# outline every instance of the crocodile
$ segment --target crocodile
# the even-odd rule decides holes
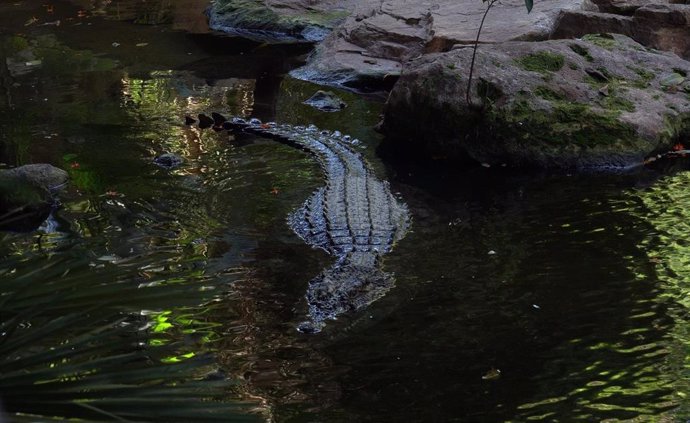
[[[297,330],[304,333],[320,332],[327,322],[348,311],[362,309],[383,296],[394,284],[392,276],[381,269],[381,256],[391,250],[394,244],[406,234],[410,220],[408,208],[393,195],[387,182],[378,178],[361,155],[352,146],[359,142],[337,131],[319,130],[315,125],[299,126],[262,122],[255,118],[248,120],[237,117],[228,120],[218,113],[213,113],[214,128],[245,132],[275,140],[308,152],[316,158],[325,175],[326,184],[318,189],[296,210],[288,216],[287,221],[292,230],[309,245],[322,249],[336,258],[335,263],[310,281],[307,289],[308,319],[297,326]],[[207,120],[200,116],[201,123]]]

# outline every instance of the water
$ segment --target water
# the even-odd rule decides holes
[[[301,103],[319,88],[284,76],[304,59],[306,47],[268,46],[209,35],[196,17],[204,2],[169,3],[52,1],[52,14],[39,0],[0,3],[0,26],[5,64],[0,64],[0,161],[5,167],[34,162],[50,162],[69,171],[73,181],[52,221],[33,232],[0,234],[1,267],[17,266],[20,273],[58,257],[76,265],[84,258],[114,270],[100,277],[109,281],[161,279],[216,287],[213,299],[196,308],[163,307],[152,311],[153,341],[186,340],[180,352],[212,350],[220,368],[238,384],[227,394],[230,401],[248,401],[255,414],[275,422],[580,422],[685,421],[690,418],[688,358],[688,181],[687,162],[627,175],[526,174],[497,168],[408,165],[392,156],[382,160],[376,153],[379,137],[372,130],[381,109],[380,99],[337,92],[349,105],[338,113],[320,113]],[[339,319],[318,335],[299,335],[294,326],[304,319],[306,283],[332,261],[325,253],[309,248],[290,231],[284,218],[322,184],[320,170],[308,155],[268,140],[202,131],[181,125],[184,115],[213,110],[340,130],[362,140],[362,152],[408,205],[413,216],[412,230],[384,259],[384,269],[396,275],[396,287],[369,308]],[[171,172],[153,165],[153,157],[166,151],[182,156],[185,164]],[[39,25],[61,19],[61,26]]]

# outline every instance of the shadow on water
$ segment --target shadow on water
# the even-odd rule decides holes
[[[198,19],[178,11],[195,11],[202,2],[128,2],[54,1],[51,14],[42,2],[0,3],[0,29],[3,61],[0,65],[0,160],[4,167],[46,161],[69,171],[72,182],[52,223],[29,233],[0,235],[0,270],[26,272],[57,256],[88,276],[83,260],[114,271],[95,273],[102,283],[162,281],[215,288],[202,303],[189,304],[174,295],[141,319],[148,324],[147,343],[172,342],[177,355],[212,351],[234,384],[227,397],[248,400],[264,418],[278,422],[380,422],[669,421],[687,416],[687,298],[687,174],[684,167],[621,175],[529,175],[499,168],[406,165],[386,157],[386,168],[374,152],[380,138],[371,129],[378,120],[381,103],[339,91],[348,108],[336,113],[320,113],[301,103],[319,88],[284,76],[304,59],[304,47],[269,46],[208,34]],[[340,130],[362,140],[362,153],[409,206],[414,219],[412,230],[384,260],[385,270],[396,274],[396,287],[367,309],[341,318],[316,337],[297,333],[294,328],[306,313],[304,294],[307,282],[330,262],[328,256],[303,244],[286,226],[285,217],[322,184],[320,170],[308,155],[267,140],[182,126],[183,115],[214,111]],[[182,166],[168,171],[152,164],[154,156],[171,152],[183,158]],[[60,19],[62,25],[42,25]]]

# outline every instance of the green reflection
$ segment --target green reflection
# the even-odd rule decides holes
[[[550,401],[561,404],[558,408],[569,408],[575,421],[600,421],[613,422],[646,421],[654,422],[685,421],[690,411],[687,395],[690,377],[687,368],[690,356],[690,331],[688,327],[688,300],[690,268],[690,246],[685,242],[690,224],[690,194],[685,188],[690,181],[690,174],[682,172],[661,178],[646,188],[624,190],[622,194],[608,198],[605,210],[617,219],[607,222],[607,226],[584,231],[590,235],[610,231],[621,234],[620,248],[636,247],[639,253],[611,254],[611,260],[620,260],[628,267],[630,275],[618,301],[631,303],[631,310],[620,325],[613,326],[605,315],[591,334],[584,338],[572,340],[571,347],[562,346],[554,352],[554,357],[567,356],[571,362],[583,362],[582,369],[562,375],[562,385],[571,386],[566,395],[550,396],[545,392],[538,400],[523,404],[518,410],[533,410],[519,415],[538,421],[568,421],[544,411],[551,408]],[[597,339],[596,331],[611,330],[606,339]],[[601,280],[610,289],[620,283],[611,284],[612,280]],[[641,290],[647,290],[648,294],[641,296]]]
[[[679,407],[674,416],[686,419],[690,416],[690,401],[686,398],[690,388],[690,322],[688,318],[690,310],[690,244],[687,239],[690,228],[690,192],[687,188],[690,178],[690,172],[680,172],[662,178],[651,187],[631,193],[631,196],[639,198],[645,207],[640,214],[654,227],[640,243],[639,247],[645,252],[660,282],[661,291],[657,301],[667,307],[667,313],[673,322],[666,335],[664,341],[666,355],[663,362],[664,378],[674,389],[675,395],[672,401]]]
[[[214,87],[186,72],[159,71],[135,79],[111,61],[62,46],[51,37],[10,37],[3,46],[20,62],[33,62],[29,68],[16,67],[3,70],[4,104],[0,104],[0,132],[4,146],[3,159],[13,164],[47,161],[69,170],[72,182],[70,191],[64,194],[56,228],[49,233],[10,234],[0,237],[0,316],[0,333],[18,335],[0,340],[3,401],[8,412],[81,417],[86,421],[111,420],[119,417],[139,421],[227,421],[255,421],[246,404],[237,401],[237,393],[228,393],[228,380],[205,381],[205,374],[215,369],[208,355],[213,352],[219,324],[207,313],[214,298],[243,271],[236,257],[225,258],[221,240],[225,226],[219,214],[208,213],[203,175],[210,167],[205,158],[218,156],[226,147],[216,135],[182,127],[182,116],[216,107],[228,98],[227,91],[242,95],[245,84]],[[161,171],[150,162],[155,155],[168,150],[186,157],[185,167],[172,172]],[[58,271],[48,271],[53,258],[65,260]],[[30,360],[31,366],[22,367],[22,360]],[[213,269],[208,266],[210,260],[218,260]],[[176,406],[170,407],[170,398],[176,398]]]

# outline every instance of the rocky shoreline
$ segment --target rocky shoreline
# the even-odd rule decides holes
[[[648,51],[631,39],[620,35],[597,35],[575,40],[555,40],[540,42],[507,42],[478,50],[471,91],[472,107],[466,103],[467,71],[472,55],[472,48],[455,49],[447,53],[426,55],[409,63],[404,74],[394,87],[386,104],[382,130],[392,139],[421,148],[431,154],[452,159],[467,156],[482,163],[549,168],[601,168],[622,169],[642,164],[646,156],[675,144],[690,122],[690,102],[688,98],[690,63],[672,54]]]
[[[489,13],[480,41],[471,90],[472,107],[465,101],[472,46],[486,4],[477,0],[381,0],[375,3],[356,1],[334,3],[327,0],[224,0],[215,2],[209,13],[211,22],[218,22],[219,10],[234,17],[230,31],[258,34],[264,42],[319,41],[305,66],[292,72],[293,77],[354,90],[391,88],[381,128],[388,141],[449,159],[468,157],[481,162],[548,168],[625,168],[641,165],[646,157],[683,141],[690,121],[690,62],[690,42],[686,35],[690,27],[690,6],[678,1],[608,0],[537,0],[531,13],[527,13],[523,0],[507,0],[495,5]],[[268,33],[278,35],[272,40],[265,38]]]

